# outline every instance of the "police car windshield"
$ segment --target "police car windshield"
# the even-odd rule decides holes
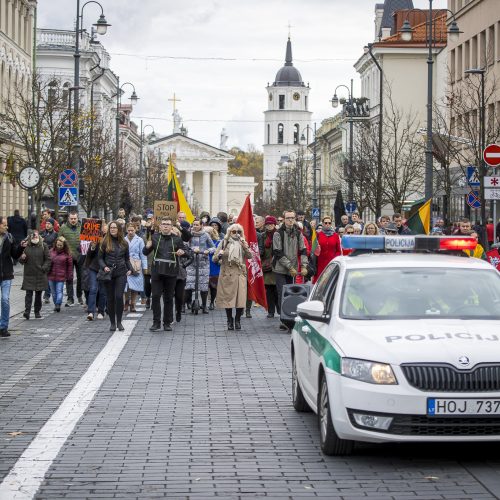
[[[378,268],[349,270],[346,275],[341,300],[340,316],[347,319],[366,320],[451,318],[460,319],[500,319],[500,277],[495,270],[483,270],[452,268]]]

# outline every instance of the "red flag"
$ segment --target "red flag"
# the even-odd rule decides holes
[[[247,275],[248,285],[248,298],[263,306],[267,310],[267,304],[264,280],[258,245],[257,236],[250,199],[248,194],[241,211],[237,219],[238,223],[242,225],[246,240],[248,243],[252,254],[252,258],[248,260],[246,264],[248,273]]]
[[[498,251],[498,249],[493,249],[487,252],[486,251],[487,258],[489,263],[498,270],[500,271],[500,255]]]

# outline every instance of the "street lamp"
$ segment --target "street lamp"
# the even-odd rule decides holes
[[[342,87],[347,89],[348,95],[349,138],[349,162],[348,185],[348,195],[349,201],[353,201],[354,196],[353,191],[353,180],[352,176],[353,172],[353,79],[351,79],[351,85],[350,89],[345,85],[338,85],[335,89],[334,94],[331,100],[332,107],[337,108],[339,104],[339,99],[337,95],[337,90]]]
[[[313,158],[313,199],[312,197],[313,210],[318,209],[319,213],[318,220],[321,220],[321,211],[318,205],[317,180],[317,152],[316,135],[316,123],[314,123],[314,129],[309,124],[303,129],[307,131],[307,145],[309,141],[309,129],[313,132],[314,141]],[[302,142],[306,140],[303,130],[300,138]]]
[[[150,135],[150,139],[155,140],[155,134],[154,127],[148,124],[143,127],[143,122],[141,119],[140,149],[140,154],[139,177],[139,198],[140,202],[144,203],[144,209],[145,207],[145,202],[143,198],[143,188],[145,184],[145,177],[146,179],[145,171],[143,159],[144,135],[145,130],[150,127],[152,131]]]
[[[427,97],[427,134],[425,180],[425,200],[432,199],[433,193],[433,142],[432,119],[433,81],[433,45],[435,41],[433,38],[433,0],[429,0],[429,10],[425,11],[421,9],[412,9],[407,12],[406,16],[413,11],[427,12],[426,25],[426,45],[428,49],[428,57],[427,62],[428,66]],[[447,32],[451,42],[456,42],[461,32],[459,29],[455,19],[455,15],[450,9],[444,9],[451,13],[453,20]],[[413,32],[407,16],[400,30],[403,41],[411,41],[413,36]]]
[[[83,36],[83,12],[86,5],[93,3],[98,5],[101,9],[101,14],[97,22],[92,25],[96,27],[96,32],[100,35],[106,34],[107,28],[112,25],[107,23],[104,13],[102,5],[98,2],[94,0],[89,0],[80,7],[80,0],[77,0],[76,5],[75,49],[74,56],[74,85],[72,88],[75,94],[74,99],[74,105],[75,123],[73,133],[73,151],[72,166],[79,175],[80,157],[79,130],[78,124],[79,106],[80,74],[80,37]],[[78,212],[78,197],[76,208]]]
[[[487,166],[484,161],[483,153],[485,148],[486,143],[485,134],[486,136],[485,127],[485,77],[486,69],[480,68],[473,68],[465,71],[466,74],[471,74],[480,75],[481,79],[481,94],[480,115],[479,119],[480,123],[480,150],[479,154],[480,160],[479,164],[480,184],[480,195],[481,205],[480,209],[481,215],[481,221],[484,226],[486,223],[486,205],[484,183],[484,178],[487,174]]]
[[[139,98],[137,96],[135,87],[132,83],[128,82],[123,83],[120,87],[120,81],[118,76],[117,78],[116,97],[117,101],[116,106],[116,119],[115,142],[115,176],[118,174],[120,165],[120,147],[119,140],[120,120],[120,116],[121,96],[123,91],[123,87],[128,85],[132,87],[132,93],[129,99],[130,99],[132,105],[137,104]],[[114,205],[114,213],[117,214],[119,202],[119,197],[120,193],[118,189],[115,190]]]

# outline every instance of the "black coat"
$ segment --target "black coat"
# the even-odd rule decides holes
[[[84,263],[84,267],[95,271],[98,272],[100,267],[99,262],[99,254],[100,244],[97,244],[93,251],[91,247],[89,247]]]
[[[146,245],[143,249],[143,254],[147,255],[153,252],[153,262],[151,271],[152,279],[159,275],[156,267],[155,269],[154,259],[176,260],[176,265],[164,266],[161,273],[170,276],[177,276],[179,269],[179,259],[174,254],[180,249],[185,251],[184,244],[180,237],[173,235],[161,235],[161,233],[154,233],[151,239],[152,245],[149,249]],[[168,270],[164,269],[168,266]]]
[[[27,223],[25,219],[20,216],[9,216],[7,220],[9,231],[13,237],[16,242],[19,242],[27,237],[28,229]]]
[[[1,248],[0,259],[0,281],[8,280],[12,280],[14,278],[13,263],[13,259],[18,259],[23,252],[23,248],[19,244],[14,241],[14,239],[10,233],[5,233],[7,234],[3,235],[4,240],[3,244]]]
[[[100,244],[98,257],[100,270],[102,270],[106,267],[111,269],[113,278],[124,275],[129,271],[133,272],[133,270],[130,261],[128,243],[124,247],[118,244],[117,240],[113,240],[113,248],[111,252],[103,251],[103,246]]]
[[[46,231],[41,232],[40,235],[50,250],[53,246],[54,242],[57,238],[58,237],[58,233],[54,230],[50,232]]]
[[[42,242],[40,244],[34,245],[30,244],[25,248],[23,253],[27,257],[20,262],[24,265],[24,272],[21,290],[42,291],[47,290],[48,284],[48,279],[47,275],[51,267],[51,260],[49,256],[49,250],[46,244]]]

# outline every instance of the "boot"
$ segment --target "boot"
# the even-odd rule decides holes
[[[153,322],[153,323],[149,330],[152,331],[157,331],[161,329],[161,324],[158,322]]]
[[[205,314],[209,314],[209,312],[207,308],[207,303],[208,291],[204,291],[206,292],[201,292],[202,304],[202,313]]]
[[[130,308],[130,312],[136,312],[135,303],[136,305],[137,296],[137,292],[133,291],[131,291]]]
[[[177,309],[176,310],[176,322],[181,322],[182,317],[181,314],[181,310]]]
[[[29,320],[30,316],[30,312],[29,310],[25,310],[23,314],[23,317],[27,320]]]
[[[237,308],[236,310],[235,325],[235,329],[237,330],[241,330],[241,325],[240,320],[243,312],[243,308]]]
[[[234,324],[232,314],[232,309],[230,308],[225,308],[226,312],[227,320],[228,330],[234,330]]]
[[[146,300],[146,309],[150,309],[151,307],[151,299],[148,297]]]

